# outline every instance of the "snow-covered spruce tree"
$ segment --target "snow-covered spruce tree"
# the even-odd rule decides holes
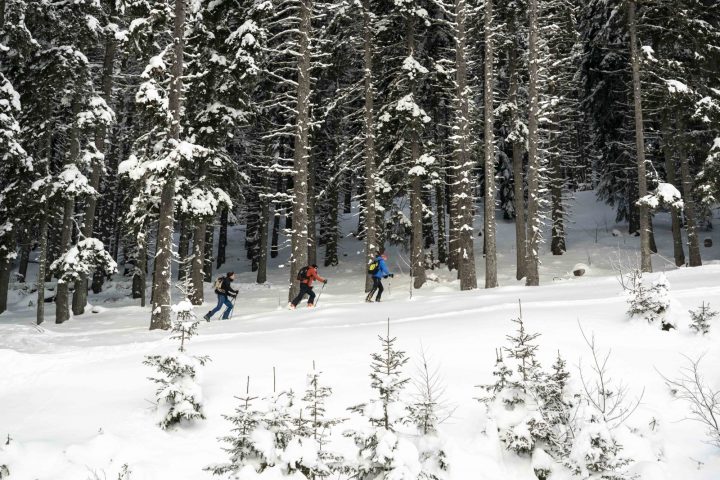
[[[110,125],[115,122],[114,112],[109,105],[113,99],[113,86],[115,71],[115,58],[118,45],[126,35],[120,27],[121,22],[117,11],[118,3],[113,1],[100,2],[97,21],[101,24],[96,33],[96,42],[102,44],[101,53],[97,57],[102,59],[102,71],[99,79],[97,92],[85,110],[83,123],[88,135],[88,150],[87,167],[90,187],[99,193],[101,181],[106,165],[107,138]],[[95,217],[100,195],[86,197],[80,231],[85,238],[93,238],[95,231]],[[88,288],[88,278],[83,275],[76,283],[72,303],[73,315],[81,315],[87,302]],[[102,274],[92,272],[94,291],[98,291],[102,284],[104,278]]]
[[[323,429],[335,424],[321,416],[325,407],[320,406],[313,421],[303,415],[304,410],[295,408],[293,391],[282,391],[263,398],[257,403],[257,397],[250,397],[249,388],[244,397],[237,397],[241,402],[234,415],[225,416],[233,425],[232,434],[220,439],[228,445],[224,449],[230,456],[229,462],[209,466],[205,469],[217,475],[234,474],[233,478],[263,478],[263,474],[270,478],[293,478],[297,480],[324,478],[330,474],[331,468],[327,463],[332,459],[322,449],[325,434]],[[326,396],[326,392],[321,392],[320,397]]]
[[[20,143],[20,127],[17,118],[21,108],[19,95],[4,75],[0,71],[0,153],[0,201],[0,314],[6,310],[11,266],[17,255],[16,250],[16,243],[17,233],[22,224],[30,220],[23,200],[36,176],[33,165],[33,161]]]
[[[390,337],[388,321],[388,330],[385,336],[379,336],[382,351],[371,354],[371,386],[378,396],[368,402],[351,407],[348,409],[364,417],[368,423],[368,428],[345,431],[344,435],[353,439],[358,449],[357,459],[346,459],[346,467],[352,479],[362,480],[369,479],[385,480],[396,479],[415,479],[422,478],[423,469],[420,461],[418,449],[408,437],[403,434],[403,424],[408,421],[409,406],[401,397],[403,391],[410,379],[403,375],[402,368],[408,362],[405,352],[395,349],[396,337]]]
[[[444,396],[445,388],[438,367],[431,364],[424,351],[421,351],[421,363],[417,368],[411,382],[415,390],[412,401],[409,406],[409,415],[408,422],[417,428],[417,446],[422,467],[421,478],[431,480],[443,480],[448,478],[448,463],[441,438],[438,431],[439,424],[448,419],[451,415],[453,410]]]
[[[149,378],[159,386],[156,392],[156,401],[158,405],[159,425],[163,430],[185,423],[205,418],[202,409],[202,392],[200,386],[196,383],[197,370],[200,366],[204,366],[209,360],[209,356],[191,356],[187,354],[185,344],[192,336],[196,335],[199,323],[196,319],[191,302],[186,299],[171,308],[177,317],[173,323],[171,339],[179,340],[178,353],[164,356],[160,355],[154,355],[146,356],[144,364],[158,369],[159,376]]]
[[[519,455],[531,457],[536,476],[541,479],[547,478],[554,469],[559,467],[572,448],[574,423],[572,412],[577,404],[577,397],[568,392],[567,384],[569,376],[564,361],[559,354],[550,371],[543,370],[536,358],[537,345],[533,342],[539,335],[526,332],[522,316],[512,321],[518,324],[517,334],[507,336],[510,346],[497,351],[496,364],[493,373],[496,383],[480,386],[487,394],[479,400],[487,405],[489,416],[497,427],[499,440],[509,450]],[[513,368],[504,362],[503,353],[515,364]]]
[[[498,55],[500,61],[504,60],[505,68],[501,69],[507,78],[500,76],[500,81],[506,80],[507,86],[507,93],[498,106],[498,120],[501,125],[499,139],[501,156],[508,155],[512,164],[512,196],[507,195],[505,211],[511,210],[515,220],[516,258],[516,279],[520,280],[525,277],[526,262],[527,232],[525,210],[525,184],[524,161],[527,135],[525,74],[524,53],[523,45],[525,41],[526,31],[523,20],[527,7],[525,0],[516,0],[509,2],[501,2],[497,7],[497,16],[499,24],[496,35],[501,37],[498,41],[500,53]]]
[[[539,441],[547,441],[550,436],[550,428],[540,412],[541,408],[537,394],[537,385],[543,381],[543,372],[535,357],[538,346],[533,341],[540,335],[527,333],[521,316],[513,320],[518,326],[517,334],[507,337],[511,345],[498,352],[493,376],[497,377],[495,384],[480,386],[489,394],[479,400],[488,405],[488,412],[491,417],[503,420],[498,425],[498,437],[507,449],[519,454],[531,455]],[[503,360],[503,351],[515,362],[515,369],[508,368]],[[500,412],[513,412],[505,415]]]
[[[186,2],[182,0],[164,0],[150,4],[137,0],[132,0],[132,5],[138,17],[132,22],[129,34],[145,58],[151,58],[142,75],[143,82],[136,93],[136,104],[143,114],[142,133],[135,139],[132,155],[122,171],[129,172],[130,178],[140,183],[138,190],[142,194],[132,200],[131,215],[147,218],[145,205],[153,205],[157,218],[157,235],[153,279],[152,307],[150,329],[167,329],[171,327],[171,263],[173,256],[172,236],[174,229],[176,184],[181,161],[192,162],[206,150],[187,141],[181,140],[185,32]]]
[[[423,246],[423,216],[428,207],[423,201],[423,183],[435,163],[435,158],[429,153],[426,138],[428,125],[432,120],[424,108],[421,93],[425,87],[431,61],[423,45],[419,40],[431,24],[429,16],[430,2],[419,0],[394,3],[384,14],[379,42],[383,45],[380,54],[385,55],[383,79],[378,86],[378,96],[382,95],[384,102],[380,107],[377,127],[381,134],[377,138],[382,140],[378,147],[384,159],[386,169],[391,170],[399,185],[403,187],[410,205],[410,221],[412,229],[410,245],[410,262],[414,288],[421,288],[426,280]]]
[[[343,469],[343,458],[327,450],[326,446],[330,441],[331,430],[336,426],[342,423],[345,419],[327,417],[326,403],[333,390],[322,383],[322,372],[314,369],[307,376],[307,388],[302,399],[301,410],[294,420],[298,436],[295,442],[305,454],[310,461],[304,461],[299,465],[299,469],[309,480],[313,480],[325,478]]]
[[[690,328],[699,334],[708,334],[710,327],[710,322],[720,314],[716,311],[711,309],[709,304],[703,302],[701,306],[694,310],[690,310],[691,322]]]
[[[632,286],[628,293],[627,301],[628,305],[628,316],[632,318],[636,317],[644,319],[649,323],[655,323],[660,326],[663,330],[669,330],[677,327],[667,316],[668,310],[670,306],[669,283],[665,275],[661,273],[657,280],[653,281],[650,286],[647,286],[641,277]]]
[[[58,285],[76,282],[91,275],[94,271],[100,271],[104,275],[110,275],[117,272],[117,265],[113,258],[108,254],[102,242],[94,238],[87,238],[79,241],[52,263],[49,270],[58,277]]]

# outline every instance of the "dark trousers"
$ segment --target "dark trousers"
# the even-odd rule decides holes
[[[293,306],[297,306],[302,300],[305,295],[309,295],[308,301],[308,305],[313,305],[316,296],[312,288],[305,283],[300,283],[300,290],[297,296],[293,299],[291,303]]]
[[[380,301],[384,288],[380,277],[373,277],[373,286],[367,297],[368,300],[372,300],[372,298],[377,290],[377,295],[374,301]]]
[[[208,316],[211,317],[221,309],[224,304],[226,309],[222,317],[224,319],[228,319],[233,307],[233,303],[231,301],[229,296],[222,294],[217,294],[218,298],[218,302],[216,307],[209,312]]]

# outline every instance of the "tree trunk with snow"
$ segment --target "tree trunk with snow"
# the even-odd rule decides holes
[[[45,279],[47,264],[48,234],[48,225],[47,212],[43,210],[40,214],[39,237],[39,245],[40,253],[38,261],[37,293],[36,324],[39,325],[44,322],[45,292]]]
[[[669,119],[665,119],[663,123],[663,150],[665,162],[666,177],[666,181],[677,188],[676,168],[673,156],[673,147],[670,140],[672,133],[670,129]],[[681,213],[679,209],[674,208],[670,210],[672,229],[674,260],[677,267],[685,265],[685,255],[683,247]]]
[[[551,198],[551,214],[552,228],[551,251],[553,255],[562,255],[566,250],[566,245],[564,219],[563,190],[564,179],[562,175],[561,166],[561,161],[558,153],[552,152],[550,156],[550,173],[549,171],[550,183],[549,187]]]
[[[12,257],[10,256],[11,252],[9,251],[3,253],[0,257],[0,314],[7,310],[7,303],[9,288],[9,283],[12,265]],[[13,230],[8,234],[7,245],[11,246],[15,246],[16,242],[14,232]]]
[[[60,237],[59,256],[61,256],[67,252],[71,244],[73,228],[73,217],[75,206],[75,197],[69,195],[64,199],[62,228]],[[77,116],[80,111],[80,102],[75,98],[72,103],[72,123],[69,142],[70,144],[69,153],[66,157],[65,165],[75,164],[79,156],[80,150],[79,128],[77,124]],[[61,279],[58,279],[56,290],[56,324],[62,324],[70,318],[69,297],[69,286],[67,282]]]
[[[189,257],[190,247],[191,232],[189,219],[185,219],[180,222],[180,231],[178,248],[177,252],[178,262],[178,267],[177,278],[179,282],[185,279],[188,273],[188,265],[187,265]]]
[[[263,284],[267,281],[268,244],[268,232],[270,212],[270,199],[262,194],[268,195],[270,182],[269,176],[265,175],[263,182],[263,187],[260,198],[260,202],[261,208],[258,229],[258,268],[256,276],[256,283]]]
[[[638,51],[636,25],[636,0],[629,0],[627,19],[630,37],[631,62],[633,81],[633,88],[636,148],[638,183],[638,195],[640,199],[644,198],[647,194],[646,161],[645,156],[642,101],[640,73],[640,56]],[[641,266],[641,272],[652,272],[648,206],[639,204],[639,219]]]
[[[520,280],[526,276],[527,249],[526,236],[525,208],[523,163],[524,149],[524,144],[516,140],[512,142],[513,189],[515,204],[516,261],[516,279]],[[515,128],[519,120],[518,103],[518,91],[519,77],[517,65],[517,46],[515,42],[510,46],[508,66],[509,85],[508,96],[508,102],[514,106],[511,116],[512,128]]]
[[[315,162],[310,159],[308,161],[308,196],[307,211],[308,219],[307,223],[308,233],[308,264],[317,264],[317,244],[316,211],[317,207],[316,194],[316,181]]]
[[[699,236],[697,232],[696,206],[693,196],[693,180],[691,176],[687,148],[684,138],[681,133],[678,137],[678,155],[681,169],[682,187],[682,193],[684,205],[684,212],[688,243],[689,265],[691,267],[701,266],[702,264],[699,241]],[[681,131],[684,129],[684,124],[680,123]]]
[[[529,0],[529,87],[528,91],[529,99],[528,142],[528,173],[527,236],[526,286],[539,286],[539,248],[541,232],[540,207],[540,162],[538,156],[538,118],[539,114],[538,77],[538,0]]]
[[[193,251],[190,270],[191,286],[191,293],[190,297],[192,305],[202,305],[204,298],[203,286],[204,274],[205,252],[206,230],[207,224],[204,218],[196,220],[193,236]]]
[[[171,324],[171,282],[172,244],[174,216],[175,172],[170,170],[166,175],[162,186],[160,199],[158,235],[153,278],[154,290],[150,329],[169,329]],[[172,116],[169,131],[169,138],[178,143],[180,139],[180,128],[182,97],[182,86],[184,43],[185,13],[185,0],[175,0],[175,12],[173,36],[174,42],[174,60],[170,82],[169,107]]]
[[[299,40],[297,90],[297,111],[294,150],[293,197],[293,213],[292,220],[295,227],[292,232],[291,247],[289,300],[293,299],[299,291],[299,283],[296,279],[298,273],[308,262],[308,216],[307,212],[308,192],[308,159],[309,155],[310,99],[310,66],[311,58],[310,45],[312,0],[300,0]]]
[[[102,84],[102,97],[109,106],[111,102],[116,45],[115,32],[111,31],[105,37],[105,51],[103,63]],[[102,158],[94,160],[91,166],[90,185],[96,191],[100,192],[100,182],[102,173],[104,169],[104,158],[106,147],[107,128],[101,124],[95,130],[95,148]],[[80,278],[76,283],[73,298],[73,315],[83,315],[88,296],[88,276],[81,273]],[[81,230],[84,237],[89,238],[94,236],[95,216],[99,198],[91,195],[86,200],[86,206]],[[110,2],[111,15],[114,15],[114,2]]]
[[[457,265],[461,290],[468,290],[477,288],[474,247],[473,209],[474,205],[472,170],[473,162],[469,144],[470,140],[470,122],[469,99],[470,93],[467,83],[467,39],[466,34],[467,6],[465,0],[455,0],[455,30],[457,47],[455,52],[456,72],[456,93],[458,101],[457,142],[454,155],[455,169],[452,181],[455,192],[452,199],[454,210],[451,206],[451,219],[450,238],[450,257],[449,262]]]
[[[484,174],[484,230],[485,252],[485,288],[494,288],[498,286],[497,273],[495,202],[496,191],[495,182],[495,153],[494,130],[494,70],[493,65],[494,61],[493,34],[493,0],[485,0],[484,25],[484,40],[485,46],[484,69]]]
[[[220,222],[217,257],[216,264],[216,268],[219,269],[226,261],[227,234],[228,232],[228,208],[224,207],[221,212],[220,217]]]

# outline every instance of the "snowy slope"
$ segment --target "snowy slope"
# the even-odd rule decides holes
[[[656,270],[666,268],[672,295],[671,315],[680,327],[671,333],[625,317],[626,302],[611,267],[611,259],[628,255],[637,245],[637,238],[612,237],[612,213],[595,204],[590,194],[579,195],[566,255],[558,258],[543,256],[543,287],[527,289],[514,280],[513,224],[500,224],[500,289],[461,292],[446,272],[408,299],[408,277],[397,275],[384,304],[362,304],[361,243],[351,237],[344,240],[340,267],[320,271],[330,278],[316,310],[285,311],[287,270],[274,263],[270,286],[257,286],[239,259],[229,265],[239,271],[242,300],[232,321],[201,323],[199,336],[192,340],[189,353],[212,357],[201,376],[207,421],[165,433],[157,427],[152,405],[155,387],[146,377],[154,373],[141,363],[145,355],[169,353],[176,347],[165,332],[148,332],[149,311],[133,305],[126,282],[113,282],[102,295],[90,298],[97,311],[58,326],[50,322],[40,327],[32,326],[33,310],[19,293],[10,311],[0,317],[0,436],[11,436],[9,445],[0,444],[0,465],[8,464],[12,479],[82,480],[88,478],[117,478],[123,464],[129,465],[132,479],[190,480],[212,478],[202,467],[227,459],[216,438],[228,433],[230,426],[220,415],[232,413],[250,375],[251,393],[262,395],[272,392],[274,366],[279,387],[303,391],[306,374],[315,362],[334,391],[330,413],[345,416],[345,408],[369,398],[369,354],[378,348],[377,335],[383,333],[388,318],[400,346],[415,360],[421,345],[441,367],[450,400],[457,407],[452,418],[442,425],[453,480],[534,479],[529,460],[516,458],[484,432],[487,425],[484,407],[473,399],[480,394],[475,385],[492,382],[495,348],[504,345],[521,301],[527,329],[541,333],[540,360],[548,366],[559,349],[576,381],[579,363],[587,365],[589,352],[577,326],[595,334],[600,347],[612,349],[610,368],[615,379],[624,381],[635,397],[644,392],[642,404],[618,434],[628,456],[639,462],[635,467],[648,480],[684,478],[702,480],[720,479],[720,451],[704,442],[703,426],[683,419],[689,415],[687,405],[673,400],[658,371],[673,378],[684,361],[682,355],[703,355],[707,380],[717,388],[720,371],[719,324],[704,338],[688,331],[688,310],[708,301],[720,308],[720,262],[693,269],[675,269],[656,257]],[[671,256],[671,245],[661,217],[655,225],[661,254]],[[570,272],[577,261],[589,262],[591,270],[587,277],[573,278]],[[231,251],[240,258],[240,231]],[[703,250],[707,258],[718,257],[716,248]]]

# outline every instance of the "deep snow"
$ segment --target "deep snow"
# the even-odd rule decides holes
[[[275,366],[278,387],[301,391],[314,360],[334,392],[330,405],[333,415],[346,416],[345,408],[369,398],[369,355],[378,349],[377,335],[383,333],[388,319],[401,347],[416,361],[421,346],[440,365],[449,398],[457,407],[452,418],[442,425],[453,480],[533,480],[529,459],[518,459],[485,433],[487,420],[476,385],[491,382],[496,348],[505,344],[521,300],[527,329],[540,332],[540,360],[548,367],[559,350],[566,359],[575,382],[579,363],[587,365],[589,352],[577,326],[594,333],[601,348],[613,350],[609,365],[615,379],[627,383],[633,396],[644,394],[640,407],[617,434],[643,480],[685,479],[710,480],[720,479],[720,450],[705,443],[703,426],[688,420],[688,406],[673,399],[658,372],[674,378],[685,359],[703,354],[707,382],[720,389],[720,325],[714,325],[704,338],[689,331],[689,311],[705,301],[720,309],[720,234],[702,231],[701,238],[712,237],[716,246],[702,250],[706,267],[678,269],[659,256],[653,256],[656,272],[665,271],[670,284],[671,317],[679,326],[678,331],[662,332],[656,326],[625,318],[625,299],[611,265],[633,260],[638,238],[612,235],[613,228],[623,232],[609,209],[596,203],[592,192],[579,192],[568,229],[568,253],[561,257],[551,257],[543,246],[541,287],[527,288],[514,279],[514,225],[509,222],[498,225],[499,289],[458,292],[458,282],[444,269],[409,301],[408,276],[400,274],[398,252],[391,248],[389,267],[397,273],[382,304],[363,304],[362,243],[350,236],[343,241],[340,267],[320,270],[330,281],[322,293],[317,310],[285,311],[287,271],[283,254],[271,264],[269,284],[256,285],[241,252],[242,230],[233,228],[228,267],[238,271],[241,296],[232,321],[201,323],[199,335],[190,342],[189,353],[213,358],[198,377],[204,393],[206,421],[165,433],[157,427],[153,404],[155,386],[146,378],[155,372],[141,364],[145,355],[170,353],[176,346],[166,332],[148,331],[150,308],[140,309],[129,297],[129,284],[121,279],[109,283],[105,292],[89,298],[95,310],[59,326],[52,323],[54,308],[48,304],[48,323],[32,326],[34,297],[13,291],[10,310],[0,317],[0,437],[12,440],[0,443],[0,465],[8,464],[12,479],[82,480],[90,477],[116,479],[123,464],[129,465],[132,480],[158,479],[189,480],[212,478],[202,467],[227,460],[216,438],[229,432],[230,425],[220,415],[232,413],[250,375],[251,394],[271,394]],[[656,238],[663,258],[673,256],[668,219],[662,214],[655,217]],[[586,277],[573,278],[572,269],[579,261],[590,267]],[[196,310],[200,316],[215,303],[208,285],[205,306]],[[345,221],[346,235],[358,219],[349,216]],[[483,283],[483,259],[478,257],[479,285]]]

